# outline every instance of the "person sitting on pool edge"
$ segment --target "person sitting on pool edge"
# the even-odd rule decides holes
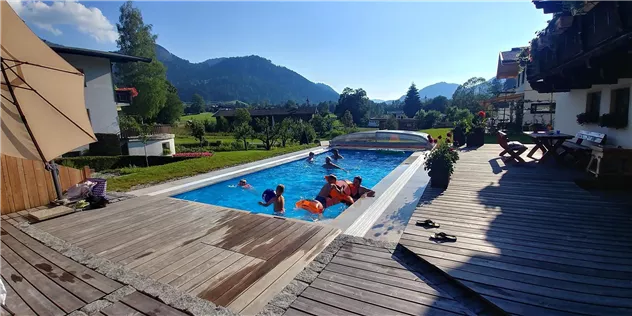
[[[345,158],[341,155],[339,153],[338,149],[334,149],[332,150],[333,154],[333,159],[340,160],[338,159],[343,159]]]
[[[250,190],[254,189],[251,185],[247,183],[246,179],[242,179],[238,182],[238,186],[244,189],[246,189]]]
[[[357,176],[353,178],[353,182],[350,186],[351,192],[351,196],[354,200],[358,201],[357,200],[365,195],[369,197],[374,197],[376,192],[363,186],[361,186],[362,181],[362,177],[361,176]]]
[[[321,165],[325,168],[328,169],[337,169],[346,170],[337,165],[333,163],[331,158],[330,157],[326,157],[325,164]]]
[[[313,152],[310,152],[307,159],[306,158],[307,162],[313,163],[314,161],[314,156],[315,156]]]
[[[319,201],[322,204],[323,208],[327,208],[329,206],[327,201],[331,200],[330,195],[331,190],[335,190],[341,193],[342,195],[342,190],[336,184],[337,178],[335,175],[331,174],[327,176],[326,175],[327,182],[321,189],[317,196],[316,196],[315,200]]]
[[[285,201],[283,196],[284,190],[285,188],[283,184],[279,184],[276,188],[275,192],[276,196],[271,199],[266,203],[259,201],[259,205],[267,207],[271,204],[274,204],[274,210],[275,214],[282,215],[285,213],[285,207],[284,209]]]

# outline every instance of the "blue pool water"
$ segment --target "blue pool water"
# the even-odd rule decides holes
[[[363,179],[363,186],[371,188],[387,175],[397,166],[410,156],[411,152],[395,151],[390,152],[362,150],[358,151],[348,150],[340,150],[340,154],[345,158],[334,163],[350,171],[334,170],[328,170],[322,167],[326,156],[332,153],[326,152],[316,156],[314,163],[309,163],[305,160],[300,160],[284,164],[187,192],[173,196],[176,198],[250,211],[256,213],[273,214],[273,204],[266,208],[258,205],[263,191],[269,188],[274,190],[278,184],[285,184],[285,217],[307,220],[313,220],[314,216],[302,209],[296,209],[295,204],[301,199],[314,199],[325,182],[324,176],[331,173],[335,174],[339,180],[347,179],[351,181],[355,175],[360,175]],[[324,218],[334,218],[341,214],[347,206],[341,203],[325,209]],[[246,190],[235,186],[241,178],[246,179],[254,188],[254,190]]]

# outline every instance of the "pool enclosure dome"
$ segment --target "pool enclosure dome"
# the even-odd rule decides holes
[[[433,145],[428,140],[428,134],[419,132],[395,130],[377,130],[371,131],[358,132],[339,136],[330,141],[330,147],[347,148],[375,148],[398,149],[413,149],[418,150],[431,149]]]

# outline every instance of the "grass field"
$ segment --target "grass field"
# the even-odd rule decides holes
[[[290,146],[283,148],[277,148],[269,151],[263,150],[236,151],[230,152],[217,152],[211,157],[198,158],[157,166],[142,168],[124,168],[119,171],[124,175],[108,179],[108,190],[117,191],[121,192],[130,190],[136,186],[143,185],[155,184],[175,179],[193,176],[198,174],[264,159],[309,148],[316,145],[300,145],[296,146]]]
[[[199,144],[199,141],[192,136],[188,135],[177,135],[175,139],[175,145],[192,144]],[[234,142],[235,138],[231,136],[222,136],[208,135],[204,138],[209,142],[214,142],[220,140],[224,143],[228,144]],[[263,143],[257,139],[250,139],[248,143],[254,144],[258,144]]]
[[[196,120],[203,121],[207,119],[212,120],[210,121],[215,121],[215,118],[214,118],[212,113],[208,112],[204,112],[202,113],[191,115],[185,115],[180,118],[180,122],[185,122],[189,120]]]

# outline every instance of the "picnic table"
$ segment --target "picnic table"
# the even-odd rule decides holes
[[[539,132],[524,132],[524,134],[532,138],[536,145],[526,156],[533,159],[532,155],[539,149],[543,152],[543,156],[541,157],[540,162],[542,162],[552,157],[556,159],[558,162],[561,161],[561,158],[557,151],[561,147],[565,140],[571,139],[575,136],[561,133]]]

